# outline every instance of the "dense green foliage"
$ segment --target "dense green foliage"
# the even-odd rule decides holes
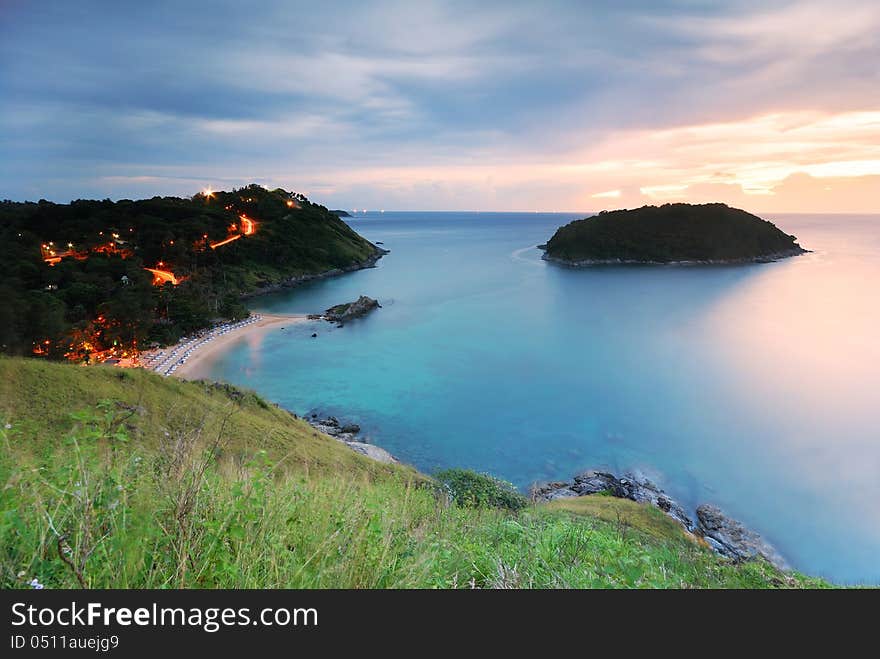
[[[823,586],[821,581],[780,573],[762,560],[736,565],[723,560],[684,535],[676,524],[654,508],[611,497],[588,497],[512,511],[505,507],[453,505],[430,480],[406,467],[374,463],[252,394],[228,386],[166,379],[147,372],[0,358],[0,585],[5,588],[27,587],[32,578],[49,588],[223,587],[228,588],[322,587],[743,587],[747,588]]]
[[[593,217],[574,221],[560,228],[546,244],[546,253],[549,258],[567,262],[592,261],[674,262],[679,261],[736,261],[757,260],[782,255],[791,255],[802,251],[794,237],[783,232],[770,222],[748,213],[719,203],[698,205],[678,203],[599,213]]]
[[[377,249],[324,207],[311,203],[298,194],[251,185],[236,191],[197,195],[190,199],[159,197],[143,200],[98,201],[78,200],[69,204],[0,202],[0,258],[5,270],[0,286],[0,353],[29,354],[36,342],[47,341],[46,350],[54,358],[66,352],[72,343],[86,339],[102,347],[172,341],[219,318],[239,318],[247,313],[239,297],[295,276],[364,264]],[[212,250],[208,243],[223,241],[238,224],[241,213],[257,222],[256,232]],[[153,277],[144,267],[171,270],[181,283],[152,286]],[[56,253],[75,252],[52,267],[44,262],[49,242]]]
[[[482,474],[471,470],[454,468],[440,471],[435,474],[435,479],[445,487],[450,497],[456,504],[467,507],[489,507],[504,508],[510,510],[518,510],[527,506],[527,499],[515,489],[513,485],[487,474]]]

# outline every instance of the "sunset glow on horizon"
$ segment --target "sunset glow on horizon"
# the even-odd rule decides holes
[[[770,2],[760,5],[739,1],[713,7],[667,3],[551,3],[545,10],[493,2],[466,10],[450,2],[353,4],[344,10],[271,1],[257,19],[238,6],[191,12],[200,22],[179,15],[173,2],[160,2],[148,13],[112,10],[112,3],[87,0],[85,12],[60,4],[33,11],[26,3],[0,9],[0,95],[0,134],[7,157],[0,165],[5,197],[20,199],[128,198],[204,192],[254,183],[299,191],[330,207],[445,210],[594,210],[681,201],[721,201],[757,212],[880,212],[880,6],[870,0]],[[120,35],[132,32],[140,39],[122,43]]]

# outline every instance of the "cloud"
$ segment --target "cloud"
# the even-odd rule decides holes
[[[864,184],[877,175],[880,105],[880,10],[873,1],[755,3],[745,0],[715,5],[669,2],[549,2],[538,6],[506,3],[423,2],[335,3],[331,6],[270,0],[255,8],[245,3],[158,1],[149,5],[84,0],[77,3],[11,3],[0,12],[0,140],[2,195],[19,198],[191,193],[193,182],[242,184],[250,178],[323,195],[322,201],[344,207],[591,209],[595,204],[694,199],[713,193],[748,204],[790,205],[791,210],[847,205],[876,210],[877,201]],[[807,183],[822,187],[813,196],[804,192]]]
[[[611,190],[592,194],[591,197],[595,199],[617,199],[621,197],[622,192],[619,188],[614,190]]]

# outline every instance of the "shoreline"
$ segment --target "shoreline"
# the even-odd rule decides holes
[[[340,268],[333,269],[318,273],[298,275],[243,294],[239,298],[243,300],[268,294],[295,287],[308,282],[336,276],[343,274],[376,267],[377,263],[381,258],[390,253],[390,251],[374,245],[375,252],[362,262]]]
[[[673,261],[659,261],[628,259],[593,259],[573,260],[549,255],[545,245],[540,245],[536,248],[543,250],[542,260],[564,266],[574,268],[609,265],[641,265],[664,266],[689,266],[712,265],[738,265],[776,262],[784,259],[810,253],[812,251],[800,248],[787,251],[752,257],[747,257],[732,259],[681,260]]]
[[[294,315],[264,314],[251,314],[248,319],[234,323],[226,323],[203,330],[192,338],[186,338],[176,344],[145,353],[145,362],[140,367],[168,376],[173,376],[183,379],[198,379],[191,377],[198,366],[202,366],[228,347],[233,341],[246,337],[253,337],[263,333],[270,327],[285,322],[292,324],[309,320],[306,314]],[[307,282],[331,277],[356,271],[376,267],[376,262],[391,251],[374,245],[374,252],[367,259],[359,263],[318,273],[294,276],[280,282],[240,295],[240,299],[244,300],[294,287]],[[181,359],[168,361],[171,356],[180,356]]]
[[[196,336],[147,354],[147,363],[141,366],[146,369],[154,371],[164,376],[176,377],[182,379],[199,379],[192,376],[197,369],[218,356],[233,343],[242,339],[258,337],[273,327],[283,324],[291,325],[308,321],[306,315],[265,314],[255,314],[244,320],[237,323],[218,325]]]
[[[173,376],[183,379],[199,379],[190,377],[199,365],[203,365],[215,359],[233,343],[245,338],[250,338],[263,335],[271,328],[283,324],[292,325],[308,321],[306,315],[257,314],[258,320],[254,323],[243,328],[234,330],[212,340],[209,344],[200,346],[192,352],[188,360],[177,369]]]

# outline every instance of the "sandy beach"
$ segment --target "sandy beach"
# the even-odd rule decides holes
[[[256,314],[243,322],[220,325],[200,335],[146,355],[145,368],[183,379],[198,378],[205,366],[218,356],[234,342],[247,338],[258,336],[273,328],[307,321],[306,315],[280,315],[263,313]]]

